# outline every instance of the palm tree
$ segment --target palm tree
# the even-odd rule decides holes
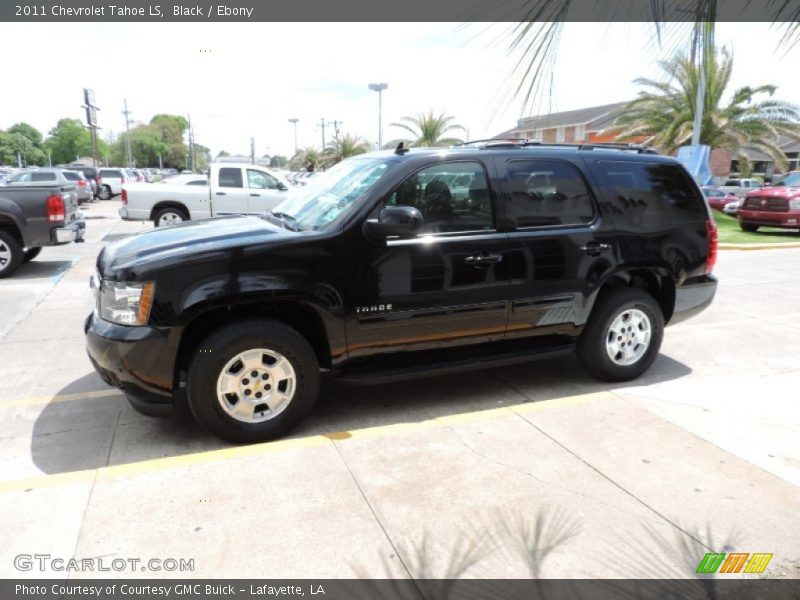
[[[413,135],[412,139],[400,138],[389,142],[386,146],[392,146],[401,142],[411,142],[414,146],[423,147],[446,146],[462,143],[461,139],[453,137],[443,137],[447,132],[457,130],[467,131],[463,126],[453,123],[454,117],[442,113],[436,117],[432,110],[427,113],[420,113],[415,117],[402,117],[403,123],[390,123],[391,127],[398,127]]]
[[[322,157],[319,151],[312,147],[300,149],[291,160],[290,167],[294,170],[304,169],[308,171],[315,171],[322,161]]]
[[[331,166],[347,158],[370,151],[369,143],[359,137],[352,136],[349,134],[344,134],[330,142],[323,155],[325,160],[326,166]]]
[[[509,53],[518,56],[514,69],[517,76],[515,95],[522,95],[526,107],[531,106],[535,98],[548,89],[552,92],[555,65],[564,25],[582,4],[571,0],[528,0],[523,6],[522,22],[512,26],[508,33],[510,39]],[[680,33],[688,27],[688,53],[694,63],[705,65],[714,51],[714,39],[719,0],[694,0],[680,7],[671,0],[619,0],[614,4],[603,9],[603,13],[609,21],[638,22],[649,16],[654,28],[654,39],[659,47],[667,37],[673,40],[669,48],[673,52],[677,50],[676,40],[686,39]],[[800,10],[795,3],[787,1],[769,1],[763,8],[764,17],[784,32],[778,41],[778,47],[790,47],[800,40]],[[666,14],[674,17],[678,12],[680,18],[665,18]],[[476,21],[492,20],[478,17]],[[668,24],[664,21],[681,21]]]
[[[782,134],[800,140],[800,110],[797,106],[772,98],[776,86],[743,87],[735,90],[728,103],[723,103],[723,97],[730,82],[733,64],[733,56],[723,49],[718,53],[711,54],[708,62],[699,139],[701,144],[725,149],[737,154],[741,162],[747,162],[745,147],[755,148],[770,156],[777,166],[786,168],[786,157],[777,144],[778,135]],[[696,113],[696,101],[700,79],[699,66],[693,63],[686,54],[678,54],[670,60],[658,62],[667,77],[663,82],[639,77],[634,82],[648,88],[626,107],[626,112],[618,118],[608,133],[615,133],[621,141],[637,140],[656,147],[663,153],[672,154],[680,147],[690,143],[693,135]]]

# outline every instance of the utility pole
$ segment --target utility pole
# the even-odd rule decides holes
[[[338,141],[339,135],[339,125],[343,125],[343,121],[334,120],[332,123],[334,127],[334,136],[337,141]]]
[[[87,125],[90,131],[90,136],[92,148],[92,166],[96,167],[99,166],[97,144],[97,132],[99,128],[97,125],[97,111],[100,110],[95,103],[94,94],[92,90],[88,88],[83,88],[84,102],[83,108],[85,108]]]
[[[294,155],[296,156],[298,151],[297,140],[297,124],[299,120],[298,118],[289,118],[288,121],[293,124],[294,128]]]
[[[188,119],[188,125],[189,147],[189,153],[190,163],[189,168],[193,173],[195,170],[195,158],[194,137],[193,130],[191,122],[191,118],[189,114]]]
[[[320,119],[320,125],[322,133],[322,151],[326,150],[325,149],[325,128],[326,124],[325,119],[324,117]]]
[[[254,137],[251,137],[250,141],[251,157],[251,164],[255,164],[255,146]]]
[[[125,116],[126,134],[126,149],[127,167],[131,167],[132,163],[132,155],[130,139],[130,131],[129,127],[131,122],[129,118],[130,114],[132,114],[128,109],[127,105],[127,101],[128,100],[124,99],[124,111],[121,113]]]

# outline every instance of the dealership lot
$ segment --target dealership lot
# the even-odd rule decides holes
[[[87,283],[103,241],[150,228],[150,224],[121,222],[116,215],[117,200],[87,206],[87,243],[47,249],[13,277],[0,282],[0,527],[13,542],[0,548],[0,573],[4,576],[63,576],[56,570],[21,572],[14,567],[16,554],[47,554],[61,558],[194,559],[194,576],[335,577],[445,577],[463,572],[475,577],[691,577],[706,551],[773,552],[767,577],[800,577],[800,409],[797,402],[800,373],[796,358],[800,326],[800,286],[793,274],[800,268],[800,250],[721,251],[717,268],[721,288],[711,310],[667,330],[661,357],[642,379],[620,387],[595,382],[572,358],[374,387],[328,386],[314,414],[287,440],[239,448],[220,441],[186,418],[167,422],[140,416],[95,374],[84,352],[83,321],[93,302]],[[124,569],[120,576],[153,576],[153,572]],[[93,572],[70,572],[70,578],[92,577]]]

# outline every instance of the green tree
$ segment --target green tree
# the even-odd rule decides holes
[[[281,155],[275,155],[270,158],[270,167],[275,168],[283,168],[287,167],[289,163],[289,159],[285,156]]]
[[[466,131],[464,127],[453,122],[454,118],[443,113],[437,116],[431,110],[428,113],[421,113],[414,117],[406,116],[401,118],[402,123],[390,123],[390,126],[400,128],[411,134],[411,138],[399,138],[388,143],[387,146],[393,146],[401,142],[411,142],[414,146],[423,147],[448,146],[464,141],[454,137],[444,137],[447,133],[457,130]]]
[[[784,134],[800,141],[800,110],[797,106],[772,98],[777,88],[771,84],[754,87],[746,86],[735,90],[728,100],[724,103],[733,68],[733,58],[725,49],[710,55],[706,72],[706,90],[700,132],[700,143],[716,148],[726,149],[746,160],[745,147],[756,148],[770,156],[777,166],[785,170],[787,164],[786,157],[777,142],[777,134]],[[665,75],[663,82],[639,77],[635,82],[645,88],[616,121],[613,130],[621,141],[644,138],[644,143],[654,146],[664,153],[673,154],[679,147],[691,143],[696,111],[696,100],[700,77],[700,68],[686,54],[680,53],[669,60],[658,62]]]
[[[43,136],[37,129],[25,122],[20,122],[8,128],[7,132],[20,134],[30,141],[35,147],[40,148],[43,141]]]
[[[36,165],[41,166],[47,164],[47,158],[45,152],[33,144],[32,141],[21,133],[8,131],[9,132],[0,132],[0,163],[4,164],[17,165],[17,156],[19,155],[24,166]]]
[[[368,152],[370,148],[368,143],[360,137],[354,137],[349,134],[345,134],[336,138],[328,144],[323,156],[326,166],[331,166],[347,158]]]
[[[86,156],[91,155],[91,136],[89,132],[78,119],[63,118],[59,120],[56,126],[50,130],[49,135],[42,146],[51,153],[51,158],[54,165],[71,162],[80,156]]]
[[[307,147],[309,148],[300,149],[290,161],[290,168],[293,170],[306,170],[312,172],[318,169],[322,163],[322,155],[318,150],[312,147]]]

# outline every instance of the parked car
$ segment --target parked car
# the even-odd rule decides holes
[[[66,168],[75,171],[79,171],[84,174],[84,175],[91,185],[94,197],[97,197],[99,193],[99,185],[100,181],[99,168],[77,164],[66,165]]]
[[[786,229],[800,229],[800,187],[778,186],[767,188],[747,195],[738,211],[737,217],[742,231],[755,232],[762,226],[774,227]]]
[[[94,197],[90,183],[80,171],[63,169],[62,172],[65,178],[75,185],[78,196],[78,200],[79,204],[91,201]]]
[[[800,171],[792,171],[782,176],[773,183],[771,187],[800,187]]]
[[[100,168],[99,171],[100,180],[98,197],[103,200],[107,200],[121,194],[123,185],[130,180],[130,176],[127,174],[125,169],[119,168]]]
[[[740,201],[737,197],[730,193],[724,192],[718,189],[711,187],[702,187],[701,189],[710,207],[716,210],[722,211],[727,204],[728,204]]]
[[[174,177],[162,185],[147,185],[129,184],[123,187],[122,204],[119,213],[123,220],[152,220],[156,226],[173,225],[185,221],[234,214],[259,214],[274,207],[286,198],[290,185],[266,168],[250,164],[216,163],[211,166],[209,185],[205,186],[198,184],[186,185],[185,177],[194,182],[205,177],[187,174]]]
[[[17,270],[20,265],[35,258],[43,247],[84,240],[85,222],[80,217],[78,209],[78,196],[75,185],[64,177],[60,169],[20,170],[11,176],[4,186],[0,187],[0,278],[7,277]]]
[[[723,186],[718,187],[719,190],[727,193],[731,193],[738,198],[743,198],[748,193],[754,190],[760,189],[764,186],[758,179],[746,179],[730,179],[725,182]]]
[[[85,323],[87,348],[94,367],[107,384],[120,388],[137,410],[150,415],[168,415],[185,396],[195,419],[216,435],[235,442],[264,441],[287,433],[306,416],[317,399],[322,371],[335,380],[366,383],[478,369],[576,352],[585,368],[604,381],[630,381],[645,372],[657,357],[666,323],[677,323],[710,305],[718,284],[712,273],[717,254],[717,229],[698,186],[679,161],[647,151],[505,142],[444,150],[440,148],[368,153],[342,161],[262,216],[229,216],[156,229],[107,244],[99,254],[92,282],[97,304]],[[437,177],[457,174],[470,178],[469,197],[456,199]],[[549,186],[537,186],[530,177],[535,173],[549,178]],[[226,190],[216,186],[221,166],[212,167],[212,190]]]

